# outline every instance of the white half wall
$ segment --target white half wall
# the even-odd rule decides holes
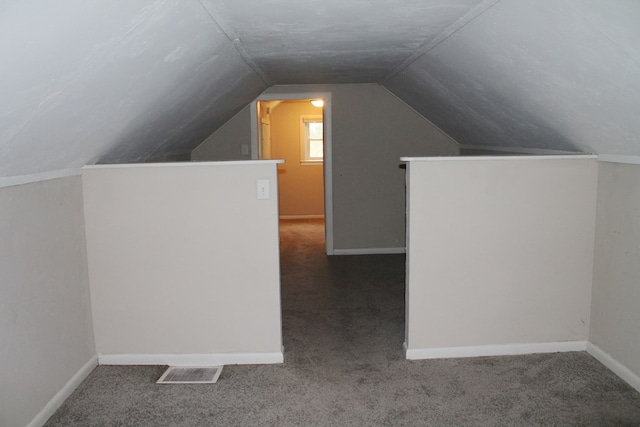
[[[612,366],[602,356],[598,358],[632,384],[636,389],[640,390],[640,186],[640,165],[605,162],[599,162],[599,177],[592,308],[590,342],[619,366]],[[627,370],[627,374],[621,373]]]
[[[482,355],[482,346],[493,354],[503,354],[512,344],[519,353],[525,348],[533,351],[560,351],[568,349],[584,349],[589,329],[597,176],[597,164],[594,156],[520,157],[467,157],[443,159],[407,159],[408,212],[407,247],[407,353],[427,357],[439,348],[450,351],[444,357],[456,356],[452,349],[464,347],[467,355]],[[528,344],[545,344],[537,348]]]
[[[276,161],[249,161],[243,162],[190,163],[86,167],[84,171],[85,208],[91,289],[97,350],[102,363],[165,363],[170,360],[213,360],[219,356],[228,363],[257,362],[262,353],[265,362],[274,362],[274,354],[282,358],[277,190]],[[270,199],[257,200],[257,180],[269,181]]]
[[[83,212],[81,176],[77,175],[56,179],[0,188],[0,366],[0,425],[8,427],[43,424],[82,379],[91,371],[95,350],[90,308]]]

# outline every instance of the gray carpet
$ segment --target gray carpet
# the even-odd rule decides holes
[[[436,426],[551,425],[640,426],[640,394],[634,390],[586,353],[571,353],[502,357],[408,361],[404,359],[402,349],[404,333],[404,255],[328,257],[323,255],[322,228],[321,221],[286,221],[282,226],[282,286],[285,363],[280,365],[244,366],[225,366],[217,385],[155,385],[165,367],[121,367],[99,366],[45,425],[51,426],[211,426],[294,425],[317,426],[429,425]]]

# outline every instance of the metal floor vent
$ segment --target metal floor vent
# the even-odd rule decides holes
[[[222,366],[210,366],[206,367],[169,367],[156,383],[160,384],[203,384],[216,383],[222,370]]]

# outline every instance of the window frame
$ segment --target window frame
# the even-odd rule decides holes
[[[322,165],[324,162],[324,120],[323,115],[300,115],[300,161],[301,165]],[[323,158],[312,158],[309,156],[310,148],[310,143],[313,139],[309,136],[307,123],[322,123],[323,127],[323,136],[322,140],[323,150]]]

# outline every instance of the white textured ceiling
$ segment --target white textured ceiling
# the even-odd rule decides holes
[[[594,0],[503,0],[403,70],[400,74],[386,82],[386,86],[462,144],[591,152],[613,154],[640,154],[640,53],[640,2],[633,0],[602,1]]]
[[[128,162],[180,158],[267,87],[239,55],[234,46],[197,1],[124,1],[102,0],[16,1],[0,8],[0,57],[3,63],[0,72],[0,177],[79,167],[92,162]]]
[[[240,40],[248,57],[262,70],[271,84],[379,82],[393,71],[460,20],[460,25],[476,13],[476,6],[495,3],[476,0],[327,0],[320,1],[280,0],[203,0],[203,3],[230,36]]]
[[[58,0],[3,0],[0,9],[0,177],[79,167],[87,163],[153,161],[185,158],[196,145],[271,84],[379,82],[463,144],[472,145],[640,155],[640,27],[640,2],[636,0],[277,0]]]

